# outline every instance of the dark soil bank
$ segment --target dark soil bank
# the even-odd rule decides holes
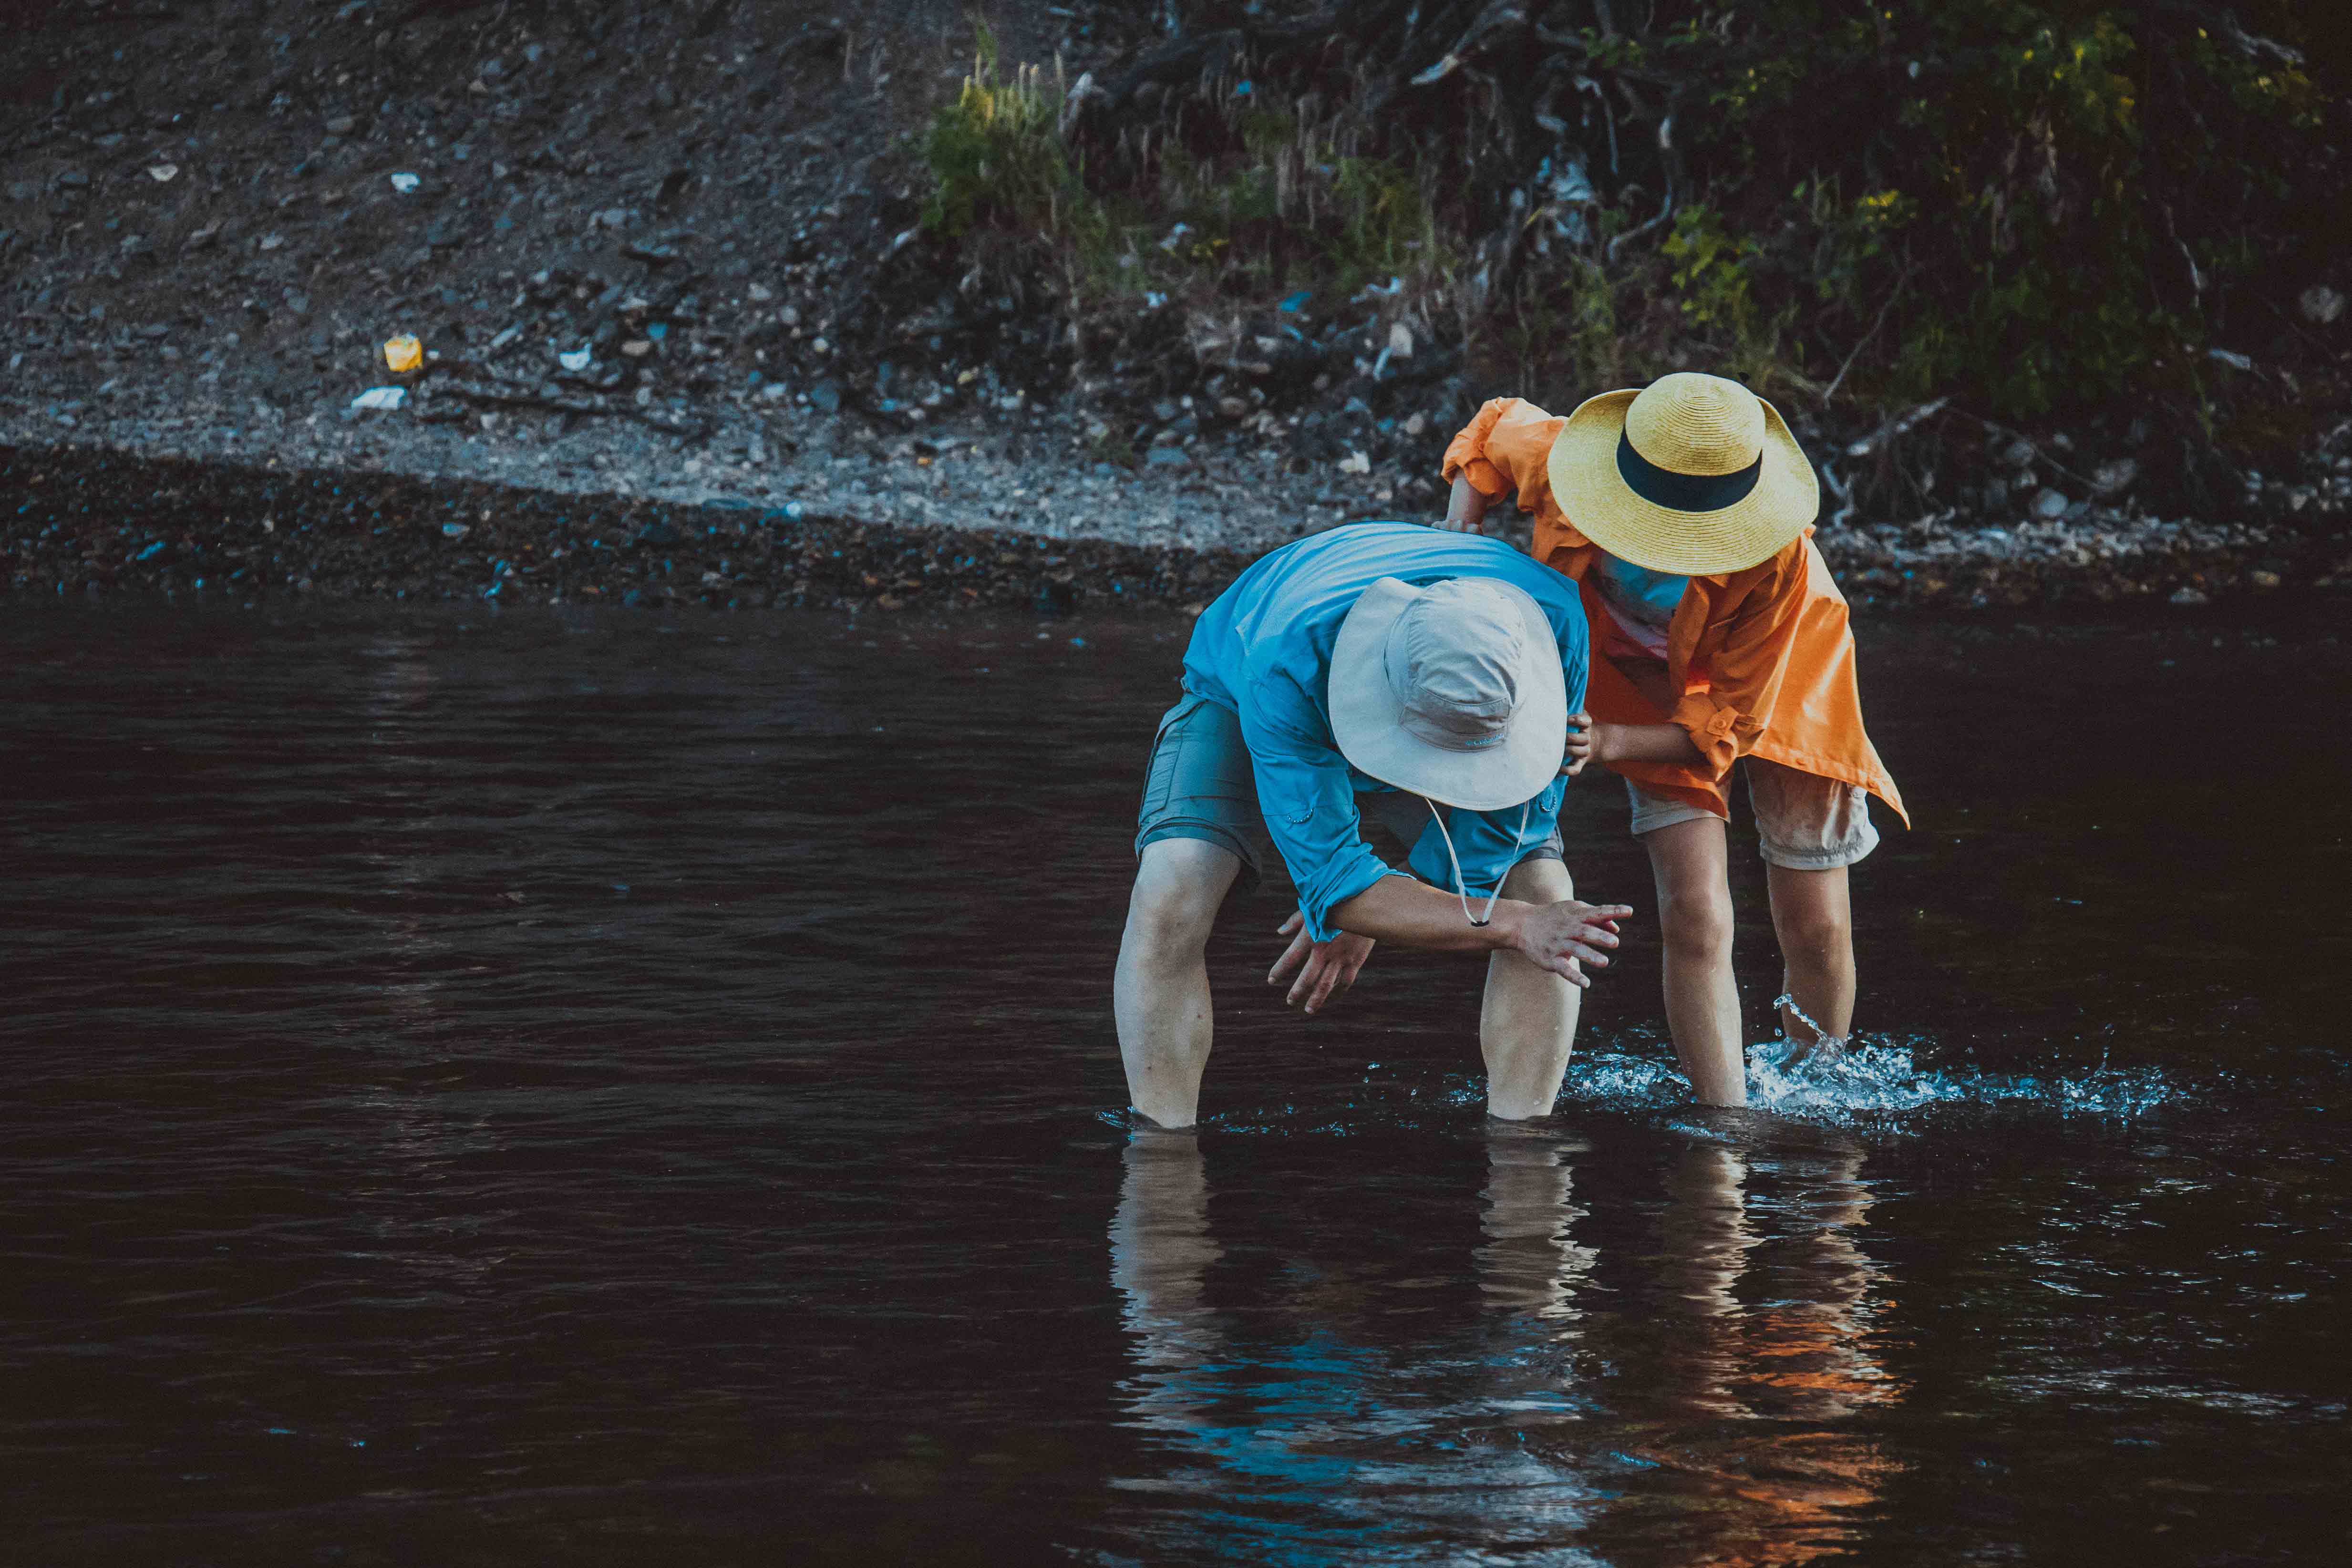
[[[200,592],[237,598],[313,593],[398,598],[476,596],[512,603],[594,602],[744,607],[1023,607],[1046,616],[1132,603],[1196,605],[1213,595],[1246,562],[1239,552],[1156,550],[1100,541],[1046,540],[1032,535],[921,531],[745,503],[687,505],[380,474],[261,469],[216,463],[0,450],[0,505],[9,501],[12,586],[72,595],[120,589]]]

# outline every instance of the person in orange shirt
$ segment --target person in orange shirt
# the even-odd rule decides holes
[[[1726,828],[1731,771],[1743,758],[1784,966],[1783,1027],[1793,1041],[1835,1050],[1851,1030],[1856,987],[1847,871],[1879,842],[1866,803],[1873,794],[1909,824],[1899,795],[1863,727],[1847,606],[1811,538],[1820,496],[1813,468],[1778,411],[1734,381],[1685,372],[1588,400],[1564,419],[1516,397],[1489,401],[1447,448],[1443,473],[1454,488],[1444,528],[1477,532],[1490,501],[1511,492],[1535,521],[1531,554],[1579,582],[1594,640],[1587,707],[1593,756],[1627,780],[1634,832],[1651,855],[1660,906],[1667,1016],[1678,1057],[1698,1099],[1720,1105],[1746,1103],[1743,1039],[1734,973]]]

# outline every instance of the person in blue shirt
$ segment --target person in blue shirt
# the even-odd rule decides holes
[[[1297,908],[1281,931],[1294,938],[1268,981],[1295,977],[1288,999],[1312,1014],[1355,978],[1376,940],[1491,955],[1481,1023],[1490,1114],[1514,1120],[1548,1114],[1565,1074],[1585,969],[1605,966],[1628,906],[1579,903],[1562,862],[1556,817],[1568,780],[1587,760],[1587,627],[1575,583],[1498,541],[1384,521],[1349,526],[1291,543],[1255,563],[1201,615],[1183,661],[1182,697],[1160,721],[1134,840],[1139,864],[1113,987],[1118,1036],[1133,1110],[1164,1128],[1193,1125],[1213,1031],[1205,944],[1223,899],[1238,879],[1254,889],[1263,872],[1260,833],[1272,839],[1298,891]],[[1406,871],[1392,870],[1362,835],[1367,816],[1410,847]]]

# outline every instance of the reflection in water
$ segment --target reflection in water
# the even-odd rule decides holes
[[[1204,1301],[1203,1272],[1222,1255],[1207,1233],[1205,1173],[1194,1136],[1189,1132],[1140,1134],[1126,1148],[1123,1198],[1111,1226],[1112,1281],[1125,1298],[1124,1326],[1138,1342],[1134,1355],[1146,1370],[1128,1405],[1137,1423],[1153,1428],[1189,1431],[1201,1425],[1192,1413],[1208,1399],[1202,1371],[1223,1350],[1217,1323]]]
[[[1130,1420],[1174,1443],[1194,1464],[1166,1463],[1149,1479],[1121,1483],[1191,1505],[1162,1544],[1234,1562],[1288,1562],[1343,1553],[1354,1560],[1406,1561],[1430,1554],[1458,1559],[1465,1538],[1513,1545],[1517,1561],[1570,1565],[1594,1561],[1568,1543],[1580,1528],[1590,1492],[1575,1473],[1495,1438],[1488,1427],[1528,1419],[1525,1385],[1511,1375],[1497,1383],[1495,1363],[1474,1359],[1434,1368],[1350,1339],[1339,1324],[1316,1321],[1283,1342],[1246,1341],[1207,1299],[1203,1271],[1223,1254],[1208,1230],[1205,1165],[1192,1134],[1140,1134],[1127,1147],[1121,1200],[1110,1230],[1112,1280],[1121,1292],[1136,1374],[1121,1386]]]
[[[1572,1176],[1569,1155],[1581,1147],[1516,1125],[1496,1122],[1489,1128],[1489,1169],[1483,1228],[1486,1238],[1476,1253],[1477,1278],[1488,1306],[1561,1324],[1581,1316],[1575,1299],[1596,1258],[1592,1249],[1570,1239],[1570,1229],[1585,1213],[1571,1203]]]
[[[1760,1565],[1799,1564],[1853,1544],[1856,1515],[1878,1497],[1895,1467],[1843,1423],[1896,1393],[1864,1338],[1883,1271],[1853,1242],[1871,1199],[1856,1150],[1766,1157],[1712,1141],[1687,1143],[1670,1168],[1649,1231],[1612,1248],[1593,1238],[1623,1236],[1573,1202],[1579,1144],[1540,1129],[1494,1127],[1475,1267],[1487,1318],[1466,1354],[1459,1336],[1420,1346],[1363,1343],[1380,1315],[1315,1310],[1303,1333],[1277,1345],[1251,1341],[1211,1300],[1206,1273],[1225,1256],[1210,1226],[1207,1167],[1193,1134],[1142,1133],[1127,1146],[1121,1202],[1110,1230],[1112,1281],[1121,1293],[1134,1373],[1120,1388],[1129,1418],[1176,1449],[1149,1480],[1130,1481],[1186,1510],[1171,1529],[1227,1558],[1271,1561],[1325,1547],[1376,1561],[1457,1556],[1465,1537],[1521,1562],[1694,1561]]]
[[[1720,1142],[1691,1142],[1666,1174],[1668,1201],[1656,1220],[1664,1302],[1674,1316],[1648,1378],[1633,1368],[1633,1384],[1649,1386],[1659,1427],[1631,1452],[1658,1468],[1659,1482],[1647,1498],[1628,1494],[1627,1524],[1654,1546],[1667,1539],[1713,1563],[1759,1566],[1800,1564],[1853,1545],[1858,1517],[1881,1495],[1895,1468],[1873,1441],[1834,1426],[1897,1392],[1868,1346],[1871,1299],[1883,1270],[1853,1244],[1870,1202],[1859,1150],[1841,1149],[1760,1161]],[[1769,1201],[1750,1192],[1759,1184],[1771,1188]]]

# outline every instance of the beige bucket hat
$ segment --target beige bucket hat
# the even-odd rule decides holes
[[[1384,783],[1462,809],[1486,811],[1524,805],[1539,794],[1561,768],[1566,741],[1566,691],[1557,637],[1539,605],[1527,591],[1498,580],[1466,576],[1418,587],[1385,576],[1365,591],[1342,623],[1335,642],[1328,685],[1331,729],[1339,751],[1352,765]]]
[[[1571,414],[1550,450],[1549,470],[1552,492],[1573,526],[1603,551],[1647,570],[1687,576],[1742,571],[1777,553],[1819,515],[1819,481],[1801,447],[1777,410],[1735,381],[1697,373],[1675,373],[1643,389],[1609,392],[1589,399]]]

